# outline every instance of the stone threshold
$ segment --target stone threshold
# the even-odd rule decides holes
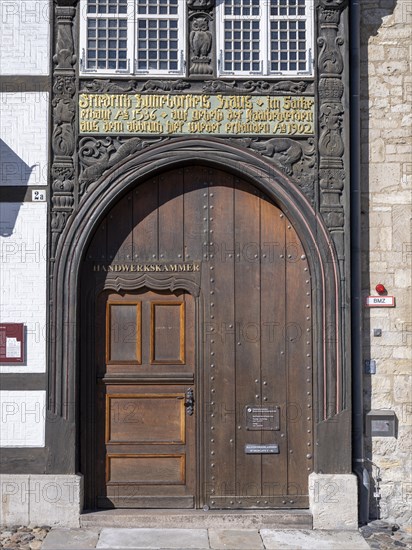
[[[223,529],[261,529],[265,528],[276,529],[312,529],[313,522],[312,513],[308,510],[213,510],[205,511],[201,510],[155,509],[115,509],[111,510],[89,511],[83,512],[80,517],[80,527],[85,528],[106,528],[110,527],[137,528],[157,528],[206,529],[210,528]]]

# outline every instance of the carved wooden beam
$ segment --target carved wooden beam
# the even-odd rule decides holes
[[[73,32],[73,24],[76,13],[77,0],[55,0],[55,40],[53,60],[53,97],[52,101],[53,113],[52,147],[53,157],[51,173],[52,177],[52,198],[50,259],[54,260],[59,238],[74,208],[74,184],[75,172],[73,156],[75,152],[76,79],[75,66],[77,60]]]
[[[347,0],[319,0],[318,17],[319,29],[317,43],[319,48],[318,59],[319,144],[320,210],[333,237],[339,257],[344,258],[344,241],[343,237],[344,221],[344,208],[341,200],[344,186],[345,174],[343,156],[344,156],[343,123],[344,108],[342,102],[344,91],[343,75],[344,69],[344,62],[342,52],[344,41],[339,32],[342,11],[347,5]]]

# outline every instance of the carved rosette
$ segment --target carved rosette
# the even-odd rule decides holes
[[[212,54],[213,40],[212,26],[213,24],[213,9],[215,5],[215,0],[187,0],[188,12],[189,36],[189,53],[190,61],[189,74],[203,76],[213,74]]]
[[[343,122],[344,108],[342,102],[344,91],[343,77],[344,63],[342,53],[343,40],[339,34],[339,26],[342,12],[347,4],[346,0],[319,0],[318,66],[319,79],[318,84],[319,108],[319,145],[320,210],[334,240],[339,258],[344,259],[344,241],[343,237],[344,223],[344,208],[342,202],[345,175],[343,157],[345,151],[343,136]]]
[[[57,0],[55,10],[55,19],[56,23],[55,34],[56,38],[54,55],[52,112],[53,124],[51,142],[53,151],[51,197],[52,210],[51,215],[51,260],[54,260],[59,238],[74,208],[75,169],[73,156],[75,152],[76,83],[75,68],[76,59],[73,35],[73,23],[76,11],[75,5],[77,1]]]

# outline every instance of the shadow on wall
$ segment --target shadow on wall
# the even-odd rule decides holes
[[[370,261],[370,217],[369,210],[371,206],[369,196],[370,165],[373,161],[370,156],[371,144],[374,138],[371,134],[369,109],[373,105],[371,100],[374,96],[381,101],[385,101],[382,91],[378,90],[373,81],[374,73],[371,69],[370,63],[375,62],[375,66],[380,66],[383,76],[385,69],[383,56],[371,58],[369,42],[379,35],[382,27],[390,23],[386,18],[399,18],[396,23],[403,24],[405,29],[412,19],[412,4],[408,2],[402,3],[397,7],[397,0],[381,0],[377,2],[367,0],[360,2],[361,19],[360,26],[361,57],[360,62],[360,89],[361,111],[360,129],[361,135],[361,184],[362,204],[361,208],[362,224],[362,289],[365,295],[370,294],[376,294],[375,285],[381,281],[371,281],[369,269]],[[380,517],[380,498],[373,495],[380,495],[379,482],[379,469],[372,465],[372,438],[368,435],[365,439],[365,457],[367,461],[365,465],[371,477],[371,494],[370,519],[376,519]],[[371,329],[371,310],[364,307],[363,324],[363,360],[371,360]],[[371,374],[367,374],[365,369],[364,382],[364,410],[365,414],[371,410],[372,385]],[[388,76],[393,75],[388,68]],[[388,103],[390,98],[385,98]],[[382,119],[385,117],[382,111]]]
[[[34,169],[37,165],[29,166],[0,138],[0,201],[2,201],[2,214],[0,217],[0,237],[8,237],[12,235],[17,217],[19,212],[19,207],[16,208],[16,204],[23,202],[26,194],[29,179]],[[4,187],[16,187],[13,191],[13,203],[5,202],[5,196],[6,191]]]

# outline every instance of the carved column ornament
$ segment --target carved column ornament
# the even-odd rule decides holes
[[[76,83],[75,70],[76,59],[73,32],[73,23],[76,12],[77,0],[57,0],[55,8],[55,52],[53,56],[53,94],[52,105],[53,125],[51,142],[54,155],[52,165],[51,174],[52,178],[51,195],[52,210],[51,215],[51,245],[50,256],[52,261],[54,260],[59,238],[74,208],[74,183],[75,173],[73,156],[75,152]]]
[[[344,221],[344,208],[342,202],[342,196],[345,177],[343,157],[344,153],[343,124],[344,108],[342,102],[344,91],[343,77],[344,65],[342,53],[343,39],[339,34],[339,28],[342,11],[346,6],[346,0],[319,0],[319,32],[317,42],[319,48],[318,57],[319,137],[320,210],[333,237],[339,257],[343,260],[344,254],[344,241],[343,237]]]

